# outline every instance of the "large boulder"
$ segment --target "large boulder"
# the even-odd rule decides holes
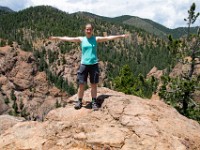
[[[33,81],[33,74],[34,70],[32,66],[32,64],[27,63],[23,61],[18,61],[15,68],[10,72],[9,76],[9,80],[11,80],[15,86],[15,89],[20,90],[24,90],[29,88],[33,86],[34,82]]]
[[[24,118],[18,118],[13,116],[7,115],[0,115],[0,123],[1,121],[0,126],[0,136],[2,134],[8,129],[12,127],[16,124],[25,120]]]
[[[17,55],[16,51],[14,51],[12,47],[8,46],[4,46],[6,47],[1,47],[0,50],[0,74],[5,74],[13,68],[17,60],[16,55]]]
[[[72,104],[78,95],[75,95],[67,100],[69,104],[64,108],[55,109],[49,112],[44,122],[27,122],[19,123],[4,132],[0,137],[0,149],[42,149],[46,150],[69,149],[90,150],[94,149],[96,150],[100,149],[117,150],[142,150],[146,149],[163,150],[194,150],[200,149],[200,126],[198,122],[187,118],[179,114],[175,109],[161,101],[156,100],[152,101],[147,99],[143,99],[135,96],[127,95],[104,88],[98,88],[98,100],[101,107],[99,111],[94,111],[89,107],[90,93],[90,88],[85,93],[83,109],[75,110]]]

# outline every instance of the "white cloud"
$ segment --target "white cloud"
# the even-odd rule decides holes
[[[188,16],[187,12],[193,2],[195,2],[197,7],[195,12],[200,12],[200,1],[198,0],[156,0],[129,0],[20,0],[20,4],[18,0],[0,0],[0,5],[9,7],[17,11],[31,6],[46,5],[50,5],[55,7],[66,12],[71,13],[79,11],[85,11],[104,16],[109,17],[114,17],[123,15],[127,15],[138,16],[138,17],[150,19],[170,28],[174,28],[182,26],[187,26],[183,19]],[[200,19],[198,19],[195,25],[200,25]]]
[[[5,6],[10,8],[16,11],[18,11],[25,8],[30,6],[31,5],[31,1],[29,0],[20,0],[20,2],[15,0],[0,0],[0,6]]]

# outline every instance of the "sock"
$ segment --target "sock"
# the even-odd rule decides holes
[[[78,98],[78,101],[82,102],[82,98]]]
[[[95,102],[96,102],[96,98],[92,98],[92,103]]]

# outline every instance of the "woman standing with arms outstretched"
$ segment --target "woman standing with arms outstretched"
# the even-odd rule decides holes
[[[94,36],[93,33],[93,28],[92,24],[89,23],[85,25],[85,36],[83,37],[69,37],[63,36],[65,37],[52,36],[48,39],[53,40],[60,40],[70,42],[77,42],[81,43],[81,51],[82,51],[80,68],[79,69],[77,74],[77,78],[79,86],[78,91],[78,98],[76,103],[74,107],[76,109],[81,109],[82,105],[82,101],[84,93],[84,84],[87,82],[88,74],[90,78],[91,87],[92,107],[94,111],[98,110],[97,101],[97,85],[99,81],[99,69],[98,65],[97,48],[97,43],[99,42],[103,42],[116,39],[128,37],[129,36],[128,34],[118,35],[113,35],[104,37],[100,36]]]

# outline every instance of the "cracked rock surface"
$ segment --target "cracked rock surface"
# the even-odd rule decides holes
[[[99,111],[94,111],[88,107],[91,99],[90,94],[90,88],[85,92],[84,99],[84,104],[81,110],[75,110],[73,107],[73,103],[77,96],[75,95],[66,100],[68,103],[65,108],[61,108],[55,109],[49,112],[44,122],[19,122],[3,132],[0,136],[0,149],[22,149],[45,150],[106,150],[200,150],[200,125],[195,121],[188,119],[180,114],[172,107],[159,100],[150,100],[128,95],[105,88],[98,88],[98,99],[100,107]]]

